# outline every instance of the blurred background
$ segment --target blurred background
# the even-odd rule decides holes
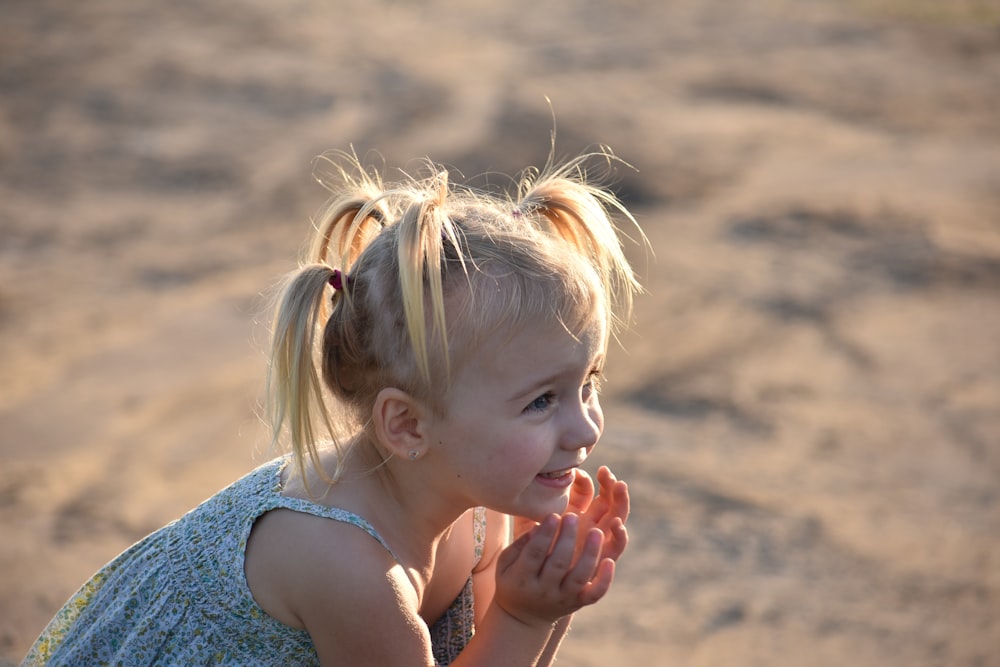
[[[313,157],[328,149],[354,149],[395,169],[427,155],[469,178],[543,165],[556,127],[555,155],[567,158],[605,143],[636,169],[617,168],[614,187],[646,229],[653,252],[628,247],[648,292],[637,303],[636,323],[611,358],[605,403],[607,430],[592,465],[610,464],[633,488],[632,542],[609,598],[579,614],[560,658],[565,665],[1000,665],[1000,64],[1000,3],[996,0],[694,0],[591,2],[342,0],[163,2],[8,0],[0,2],[0,617],[0,662],[16,663],[53,613],[91,573],[132,542],[187,510],[270,455],[256,412],[263,382],[267,294],[280,275],[293,268],[311,218],[327,195],[311,178]]]

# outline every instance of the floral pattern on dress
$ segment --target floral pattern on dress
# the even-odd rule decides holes
[[[255,519],[272,509],[285,508],[348,523],[368,532],[392,554],[387,544],[366,520],[351,512],[281,495],[281,473],[289,459],[284,456],[259,467],[180,518],[134,544],[100,570],[71,597],[43,631],[21,665],[70,665],[84,667],[95,665],[241,665],[310,666],[320,664],[308,632],[282,624],[262,610],[251,595],[243,570],[246,545]],[[435,660],[446,666],[461,652],[474,631],[471,576],[463,591],[431,631]],[[486,515],[479,507],[473,516],[477,563],[481,556]]]

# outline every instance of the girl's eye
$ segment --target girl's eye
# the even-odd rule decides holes
[[[549,408],[553,402],[554,396],[554,392],[548,392],[533,400],[524,411],[529,412],[540,412]]]

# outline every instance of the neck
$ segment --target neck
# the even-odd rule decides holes
[[[439,542],[448,535],[452,526],[469,508],[442,494],[429,480],[423,461],[410,461],[395,457],[383,458],[381,451],[367,439],[353,448],[357,454],[345,462],[343,481],[358,498],[364,508],[364,515],[377,529],[403,562],[402,566],[419,572],[430,571]]]

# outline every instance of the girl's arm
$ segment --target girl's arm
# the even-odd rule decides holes
[[[567,615],[559,620],[554,626],[548,642],[544,650],[537,663],[537,667],[550,667],[555,661],[556,655],[563,639],[568,633],[573,615]]]
[[[287,568],[288,596],[295,601],[292,609],[311,636],[323,665],[363,665],[399,667],[432,666],[429,630],[419,615],[417,595],[404,572],[375,541],[333,540],[326,534],[317,537],[299,536],[308,552],[300,556],[294,568]],[[500,553],[495,560],[497,588],[474,636],[452,665],[456,667],[536,667],[549,646],[555,624],[566,615],[604,595],[610,585],[614,567],[610,560],[599,564],[601,541],[596,530],[577,556],[577,517],[558,518],[554,515]]]
[[[432,667],[433,661],[429,629],[419,614],[419,599],[406,573],[374,539],[358,539],[358,528],[295,512],[275,510],[258,521],[248,547],[245,568],[252,593],[271,615],[309,632],[322,665],[367,665],[382,667]],[[602,596],[610,585],[613,567],[599,566],[600,540],[591,540],[572,566],[577,541],[575,517],[569,521],[553,516],[492,559],[497,586],[474,637],[453,665],[457,667],[486,667],[520,665],[535,667],[549,644],[556,621]]]
[[[614,561],[601,557],[603,537],[599,530],[592,530],[582,542],[582,550],[577,550],[577,534],[580,520],[574,513],[560,517],[552,515],[506,548],[496,560],[496,587],[494,595],[473,638],[452,665],[456,667],[483,666],[497,664],[537,666],[551,661],[567,626],[561,621],[583,606],[593,604],[608,591],[613,577]]]
[[[412,667],[433,665],[429,631],[419,614],[419,599],[406,573],[374,539],[357,539],[358,528],[299,513],[277,510],[259,519],[247,548],[246,576],[256,598],[275,616],[293,626],[308,630],[323,665],[368,665]],[[561,517],[552,515],[501,551],[494,547],[480,576],[488,571],[494,575],[494,589],[481,587],[485,609],[478,619],[477,632],[453,665],[457,667],[534,666],[550,662],[569,624],[564,619],[583,606],[596,602],[609,590],[614,572],[614,561],[624,548],[628,490],[605,472],[601,486],[603,498],[589,503],[581,516],[572,511]],[[289,565],[288,554],[293,554],[295,561]],[[625,495],[612,493],[620,487]],[[573,509],[585,507],[577,501]]]
[[[254,597],[267,613],[289,626],[306,629],[323,665],[378,665],[406,667],[429,667],[433,665],[429,632],[417,613],[417,595],[405,572],[379,543],[356,527],[301,513],[280,509],[266,514],[256,522],[248,542],[244,566],[247,582]]]

